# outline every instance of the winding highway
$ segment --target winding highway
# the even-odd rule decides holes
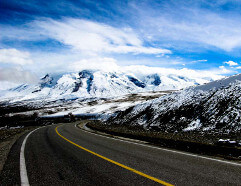
[[[15,143],[10,152],[1,175],[0,180],[0,185],[84,185],[181,185],[241,185],[241,164],[208,158],[171,150],[159,148],[139,143],[110,138],[102,135],[94,134],[78,128],[73,124],[61,124],[43,127],[23,136]]]

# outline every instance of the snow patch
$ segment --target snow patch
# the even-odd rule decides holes
[[[189,124],[187,128],[183,129],[183,131],[190,131],[194,130],[199,129],[202,125],[200,121],[200,119],[196,119],[198,120],[193,121]]]

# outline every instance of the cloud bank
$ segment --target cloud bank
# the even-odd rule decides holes
[[[37,82],[38,82],[38,77],[32,73],[28,71],[24,70],[20,68],[0,68],[0,81],[6,81],[14,83],[26,83],[33,84]]]
[[[28,52],[26,52],[20,51],[14,48],[9,48],[11,49],[0,49],[0,63],[16,64],[21,65],[32,64],[33,62],[30,57],[30,53]]]
[[[107,72],[120,72],[134,74],[138,77],[142,76],[143,75],[155,74],[155,73],[164,75],[168,75],[172,74],[189,77],[192,78],[205,78],[208,80],[213,79],[211,80],[216,80],[225,77],[221,74],[230,73],[230,71],[224,67],[222,69],[221,67],[216,69],[206,70],[193,70],[185,68],[179,69],[172,68],[150,67],[143,65],[134,65],[120,66],[118,65],[116,60],[112,58],[88,58],[90,59],[85,59],[72,63],[69,67],[69,71],[76,72],[83,70],[99,70]]]

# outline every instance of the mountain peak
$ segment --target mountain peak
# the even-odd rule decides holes
[[[8,95],[12,95],[16,96],[16,91],[17,91],[17,96],[23,99],[36,98],[53,99],[63,99],[67,97],[114,97],[132,93],[152,91],[177,90],[198,84],[203,84],[203,82],[209,82],[204,78],[197,78],[193,77],[176,75],[172,73],[168,74],[157,73],[141,74],[138,72],[133,71],[133,73],[121,71],[122,72],[107,72],[100,70],[86,70],[81,71],[77,73],[70,73],[53,75],[47,74],[41,78],[39,83],[35,85],[24,85],[17,89],[8,90],[15,93],[11,94],[4,93],[2,97],[11,97]]]

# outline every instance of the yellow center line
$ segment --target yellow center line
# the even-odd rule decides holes
[[[55,128],[56,133],[62,138],[72,144],[80,148],[81,149],[86,151],[103,159],[114,164],[126,169],[135,173],[149,179],[159,183],[166,186],[173,186],[173,185],[161,180],[154,177],[148,175],[139,171],[124,165],[108,158],[101,155],[92,151],[81,146],[71,141],[63,136],[58,132],[58,128],[59,126]]]

